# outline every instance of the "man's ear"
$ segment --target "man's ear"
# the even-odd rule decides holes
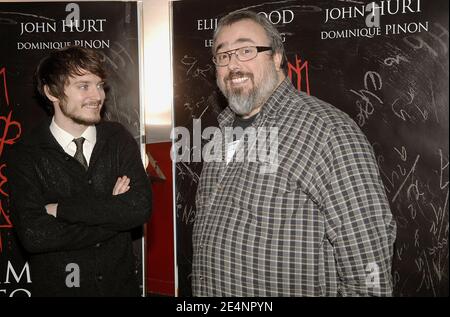
[[[281,53],[277,52],[278,53],[274,53],[273,56],[275,67],[276,71],[280,71],[281,69],[282,60],[283,58]]]
[[[47,97],[51,102],[55,102],[59,100],[59,99],[52,95],[48,86],[49,85],[44,85],[44,90],[45,94]]]

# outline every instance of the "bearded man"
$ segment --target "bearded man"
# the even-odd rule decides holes
[[[135,261],[132,246],[131,230],[144,224],[149,219],[151,208],[151,188],[140,155],[137,143],[128,131],[118,123],[101,121],[101,115],[105,99],[105,72],[102,55],[93,50],[75,46],[52,52],[39,63],[36,73],[37,90],[53,116],[39,125],[10,150],[7,168],[12,222],[24,249],[30,253],[31,290],[32,296],[139,296],[141,292],[135,272]]]
[[[217,84],[230,105],[217,117],[222,132],[229,128],[252,129],[258,133],[269,130],[277,132],[276,142],[268,142],[276,160],[269,159],[270,168],[266,168],[267,160],[239,156],[243,148],[250,154],[255,147],[260,157],[265,153],[258,148],[264,143],[265,137],[250,137],[256,133],[243,133],[235,139],[216,137],[211,142],[223,141],[223,159],[204,163],[196,195],[196,216],[193,229],[193,263],[192,286],[194,296],[390,296],[392,292],[391,266],[396,229],[372,148],[356,124],[345,114],[333,106],[296,90],[285,75],[286,61],[281,35],[265,17],[248,11],[237,11],[221,18],[214,35],[213,60],[216,66]]]

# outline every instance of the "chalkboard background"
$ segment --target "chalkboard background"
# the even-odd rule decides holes
[[[80,19],[104,19],[101,30],[98,22],[95,26],[97,32],[93,29],[82,32],[62,32],[61,21],[74,11],[66,8],[69,2],[0,3],[0,36],[1,40],[0,59],[0,147],[1,180],[0,185],[0,289],[7,292],[0,292],[0,296],[21,296],[27,293],[19,289],[27,289],[26,277],[24,274],[18,284],[10,275],[9,284],[6,280],[9,262],[19,276],[27,260],[15,235],[9,216],[7,192],[7,181],[4,176],[5,160],[9,147],[47,116],[34,97],[33,73],[40,59],[50,53],[52,49],[23,49],[35,44],[52,42],[57,47],[59,42],[70,42],[74,44],[76,40],[85,40],[104,55],[107,67],[108,77],[107,84],[108,88],[104,119],[121,122],[132,134],[140,145],[139,72],[137,2],[78,2]],[[24,32],[21,36],[21,23],[44,23],[42,22],[57,23],[56,33],[50,30],[30,33]],[[137,230],[135,234],[136,273],[141,281],[142,269],[141,246],[141,230]],[[109,44],[100,44],[102,40]],[[32,30],[31,25],[27,30]]]
[[[392,273],[396,296],[448,296],[448,103],[448,2],[443,0],[435,1],[420,1],[419,13],[416,1],[411,1],[414,12],[401,13],[401,0],[398,14],[380,16],[381,33],[371,38],[361,36],[335,39],[321,39],[323,35],[343,30],[366,28],[365,17],[337,19],[324,23],[326,9],[360,6],[371,1],[240,1],[185,1],[173,2],[173,54],[175,126],[188,128],[191,133],[191,158],[196,145],[192,143],[193,119],[201,119],[202,130],[208,126],[217,126],[217,116],[226,106],[226,101],[216,87],[214,69],[209,44],[214,28],[214,20],[233,10],[248,8],[258,12],[265,12],[284,35],[291,78],[296,87],[330,103],[349,114],[367,136],[375,151],[391,208],[398,226]],[[192,253],[191,236],[195,213],[195,194],[202,164],[194,162],[177,162],[176,169],[177,257],[179,280],[179,295],[191,296],[190,279]],[[406,25],[406,32],[386,33],[386,25]],[[429,29],[415,32],[420,23]],[[397,1],[391,1],[394,5],[390,12],[395,12]],[[209,140],[202,140],[202,146]]]

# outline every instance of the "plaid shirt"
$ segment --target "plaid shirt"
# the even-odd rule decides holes
[[[214,162],[204,163],[196,198],[197,213],[193,230],[193,266],[192,283],[194,296],[390,296],[392,292],[391,265],[396,229],[372,149],[366,138],[354,122],[345,114],[325,102],[297,92],[287,77],[268,100],[253,123],[254,127],[278,127],[278,166],[273,172],[261,172],[261,162]],[[234,114],[228,107],[218,118],[222,131],[233,124]]]

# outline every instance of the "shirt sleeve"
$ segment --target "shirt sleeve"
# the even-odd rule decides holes
[[[121,176],[125,175],[130,178],[130,189],[125,193],[115,196],[111,194],[98,197],[88,194],[84,197],[75,197],[65,198],[58,201],[57,216],[58,217],[70,223],[84,223],[89,225],[99,226],[109,230],[126,231],[142,225],[147,222],[150,216],[152,195],[151,186],[141,160],[139,149],[137,144],[131,135],[124,129],[116,135],[114,140],[118,143],[117,153],[119,160],[118,174]],[[116,155],[115,152],[110,155]],[[111,171],[112,174],[117,171]]]
[[[106,240],[115,236],[118,232],[97,227],[91,227],[81,224],[70,224],[52,216],[47,214],[45,207],[46,203],[43,194],[40,189],[39,182],[31,155],[22,151],[11,150],[7,167],[8,182],[10,198],[10,208],[12,221],[21,242],[26,250],[31,253],[38,253],[58,251],[65,251],[85,248]]]
[[[317,176],[322,203],[321,207],[326,221],[325,225],[327,237],[335,251],[335,258],[339,282],[339,295],[344,296],[392,296],[392,284],[391,267],[396,228],[390,209],[373,151],[365,136],[358,127],[349,124],[330,129],[330,133],[323,147],[316,166]]]

